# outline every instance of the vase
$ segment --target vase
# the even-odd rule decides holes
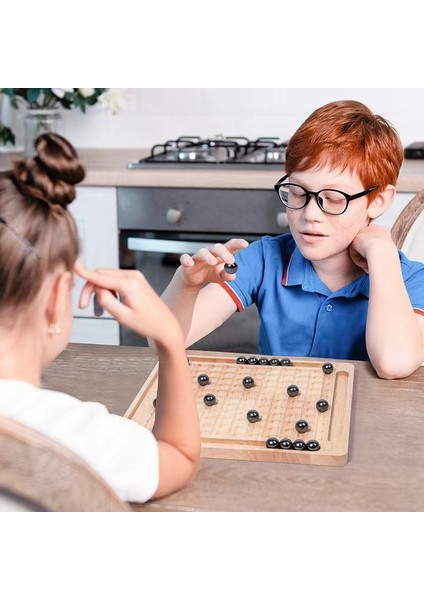
[[[52,132],[61,134],[62,130],[62,118],[58,110],[54,109],[29,109],[25,117],[24,124],[24,139],[25,157],[32,157],[35,153],[35,148],[34,143],[37,137],[43,133]]]

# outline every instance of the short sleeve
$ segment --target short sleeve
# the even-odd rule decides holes
[[[221,284],[233,299],[236,304],[238,310],[241,311],[256,301],[258,290],[263,277],[264,269],[264,239],[253,242],[246,248],[240,251],[236,255],[236,260],[238,267],[236,278],[233,282],[225,282]]]
[[[408,294],[413,308],[415,310],[424,312],[424,264],[417,261],[409,261],[401,251],[400,253],[402,273],[405,285]]]
[[[123,417],[109,413],[103,404],[96,402],[83,402],[67,394],[38,388],[24,382],[2,381],[1,391],[0,412],[24,423],[67,447],[77,454],[102,476],[121,498],[128,501],[145,502],[155,493],[159,482],[159,451],[157,442],[151,431],[137,423]]]
[[[72,409],[72,418],[65,427],[61,427],[56,424],[55,430],[61,442],[80,455],[88,463],[113,487],[120,497],[128,501],[145,502],[152,496],[158,487],[159,479],[159,455],[158,444],[151,431],[137,423],[123,417],[109,413],[105,406],[98,403],[84,402],[71,398],[75,403]]]

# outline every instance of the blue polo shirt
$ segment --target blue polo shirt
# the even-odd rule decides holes
[[[366,324],[369,296],[369,276],[365,274],[337,291],[333,292],[319,279],[310,261],[303,257],[290,234],[274,237],[266,236],[237,253],[238,272],[235,281],[221,284],[233,299],[239,312],[254,302],[257,306],[260,315],[259,348],[260,354],[323,357],[353,360],[368,360],[365,339]],[[409,261],[403,253],[399,252],[403,277],[413,308],[418,313],[424,315],[424,263]]]

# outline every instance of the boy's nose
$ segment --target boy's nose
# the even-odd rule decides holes
[[[303,209],[303,215],[305,219],[318,221],[322,220],[324,213],[320,208],[317,201],[316,196],[312,195],[309,202]]]

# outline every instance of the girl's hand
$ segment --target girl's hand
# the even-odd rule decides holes
[[[170,310],[151,287],[141,272],[137,271],[112,269],[102,269],[90,270],[85,268],[78,260],[74,266],[74,272],[87,281],[81,292],[79,303],[80,308],[85,308],[89,305],[92,295],[95,294],[98,304],[112,315],[120,324],[131,329],[140,335],[153,339],[157,345],[169,346],[177,340],[182,339],[182,333],[177,321]]]
[[[187,254],[181,255],[180,260],[181,265],[180,272],[186,285],[198,287],[206,283],[226,281],[231,281],[235,279],[236,275],[230,275],[224,271],[224,264],[231,264],[235,262],[235,255],[237,251],[248,246],[248,242],[243,239],[232,239],[224,244],[219,243],[209,248],[203,248],[191,256]]]

